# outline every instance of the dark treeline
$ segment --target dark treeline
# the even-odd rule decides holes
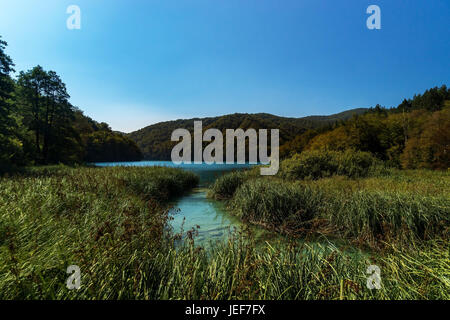
[[[64,83],[55,71],[45,71],[41,66],[37,66],[27,71],[21,71],[15,80],[11,77],[11,73],[15,71],[13,61],[5,52],[7,43],[0,38],[0,167],[4,169],[13,166],[59,163],[75,163],[97,161],[109,161],[140,160],[142,156],[140,151],[136,144],[124,135],[113,132],[106,123],[99,123],[83,115],[82,111],[72,105],[69,101],[70,97]]]

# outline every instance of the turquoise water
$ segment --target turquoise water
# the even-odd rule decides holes
[[[173,208],[171,211],[173,218],[171,222],[174,232],[187,231],[195,228],[198,232],[198,236],[195,238],[197,242],[203,242],[213,240],[226,238],[230,232],[241,227],[242,223],[235,217],[228,213],[222,202],[207,198],[207,188],[215,179],[228,171],[239,170],[252,166],[248,164],[186,164],[176,165],[169,161],[140,161],[138,162],[126,162],[96,163],[97,166],[164,166],[180,168],[184,170],[188,170],[197,174],[200,177],[199,186],[187,194],[172,203]]]

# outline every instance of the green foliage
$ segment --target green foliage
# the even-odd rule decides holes
[[[450,166],[450,154],[449,150],[450,140],[450,107],[446,106],[443,110],[435,112],[431,114],[426,114],[422,116],[423,124],[419,126],[415,129],[415,134],[410,137],[406,142],[404,151],[400,156],[401,165],[405,168],[414,169],[418,168],[439,169],[448,169]]]
[[[237,216],[244,220],[277,228],[283,228],[283,224],[295,216],[295,223],[300,224],[313,218],[321,199],[320,193],[317,194],[309,188],[300,188],[294,184],[286,183],[277,179],[267,179],[262,178],[249,180],[244,183],[236,190],[235,194],[230,203],[230,206]]]
[[[316,233],[329,234],[340,238],[356,240],[369,245],[377,245],[382,241],[395,242],[406,244],[413,242],[448,237],[448,229],[450,225],[449,175],[445,173],[431,175],[416,173],[412,176],[403,173],[390,176],[355,180],[342,177],[336,177],[314,181],[304,181],[292,182],[270,177],[260,177],[243,182],[229,202],[230,207],[235,214],[245,220],[275,230],[290,234],[303,234]],[[436,178],[443,182],[434,188]]]
[[[21,166],[29,164],[68,163],[79,163],[83,161],[132,161],[142,159],[142,153],[133,141],[119,133],[112,132],[110,127],[105,123],[99,123],[83,115],[82,111],[69,104],[69,95],[63,82],[56,72],[44,70],[41,66],[37,66],[26,72],[21,71],[16,82],[8,74],[13,71],[13,65],[11,58],[4,52],[7,44],[0,39],[0,173],[15,170],[14,166]]]
[[[254,114],[232,114],[223,116],[199,119],[179,120],[158,123],[144,128],[129,134],[129,137],[134,140],[142,151],[145,159],[154,160],[170,160],[171,156],[171,151],[176,142],[171,142],[171,134],[175,129],[184,128],[190,131],[192,136],[194,120],[201,120],[203,125],[203,130],[210,128],[216,128],[225,133],[225,129],[234,129],[241,128],[245,130],[251,128],[256,130],[263,129],[279,129],[280,139],[280,146],[295,138],[295,136],[300,134],[309,129],[326,127],[337,121],[347,119],[353,115],[363,113],[366,109],[354,109],[338,114],[327,116],[314,116],[302,118],[289,118],[281,117],[264,113]]]
[[[191,173],[171,168],[70,168],[60,167],[36,169],[8,178],[0,178],[0,295],[1,299],[72,298],[78,294],[65,288],[66,271],[67,265],[78,264],[83,271],[83,287],[87,289],[79,294],[79,299],[97,296],[106,298],[112,294],[123,298],[123,289],[127,287],[127,297],[131,297],[134,291],[128,277],[140,277],[139,268],[151,275],[148,258],[160,248],[165,240],[167,213],[164,202],[198,183],[197,177]],[[106,288],[104,280],[110,283]]]
[[[209,196],[216,199],[228,199],[232,197],[240,185],[245,181],[252,177],[257,177],[260,171],[250,170],[238,170],[223,175],[217,178],[214,182],[210,189]]]
[[[187,172],[170,168],[70,168],[61,166],[28,169],[17,175],[0,178],[0,299],[259,299],[450,299],[448,277],[450,267],[448,241],[438,239],[425,242],[409,242],[410,250],[390,243],[381,251],[365,252],[329,244],[294,242],[257,244],[253,242],[251,234],[236,235],[228,241],[213,243],[208,251],[187,240],[181,243],[168,227],[169,217],[165,200],[183,191],[180,186],[192,186],[196,177]],[[373,178],[358,182],[333,178],[334,185],[327,179],[309,182],[318,188],[341,189],[348,183],[354,189],[361,184],[403,189],[436,180],[443,173],[423,172],[417,182],[417,173],[404,172],[397,176],[381,178],[385,183]],[[380,290],[366,289],[367,266],[377,264],[382,269],[382,286]],[[66,268],[74,263],[81,268],[81,289],[69,291],[65,286],[67,278]],[[287,190],[301,185],[297,183],[283,188]],[[262,177],[260,188],[270,188],[270,182],[264,187]],[[167,185],[164,195],[157,191]],[[427,202],[418,210],[426,210]],[[436,193],[431,189],[423,192]],[[253,178],[246,183],[255,183]],[[439,182],[441,193],[443,184]]]
[[[10,57],[4,51],[7,45],[5,41],[2,40],[0,35],[0,171],[4,170],[16,161],[20,161],[20,155],[22,152],[22,144],[15,134],[14,131],[17,125],[15,120],[12,115],[12,105],[11,100],[14,89],[14,83],[9,74],[14,71],[14,65]]]
[[[316,151],[306,151],[296,155],[291,158],[282,161],[281,166],[280,176],[289,179],[317,179],[334,175],[342,175],[355,178],[358,177],[364,177],[368,175],[373,167],[377,164],[377,160],[370,153],[357,151],[348,150],[344,152],[332,151]]]
[[[365,114],[341,123],[331,130],[307,137],[303,135],[293,140],[301,141],[299,151],[308,150],[332,150],[343,151],[349,149],[371,152],[378,158],[386,161],[392,166],[407,168],[421,168],[444,169],[450,167],[450,159],[448,155],[449,118],[447,102],[450,95],[450,91],[445,85],[428,90],[422,95],[417,95],[411,100],[404,100],[397,108],[387,109],[380,106],[371,109]]]
[[[441,110],[444,106],[446,100],[450,100],[450,90],[444,85],[440,87],[435,87],[427,90],[422,94],[414,95],[413,99],[404,99],[402,103],[397,107],[395,111],[400,112],[415,110],[419,110],[424,109],[432,112]]]
[[[134,161],[138,161],[142,159],[142,153],[134,142],[134,141],[123,135],[109,131],[98,131],[85,136],[85,149],[86,153],[83,159],[88,162],[101,162]]]
[[[17,109],[22,119],[22,124],[32,131],[34,136],[34,149],[33,158],[36,163],[43,163],[54,162],[56,159],[66,163],[70,158],[75,158],[78,156],[70,154],[72,149],[76,153],[79,137],[76,132],[72,129],[71,124],[73,117],[73,111],[72,107],[68,101],[69,97],[65,85],[57,74],[53,71],[45,71],[40,65],[26,72],[20,72],[17,83]]]

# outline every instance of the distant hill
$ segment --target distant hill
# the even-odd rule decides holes
[[[126,135],[137,144],[146,160],[170,160],[171,151],[176,142],[170,142],[171,133],[176,129],[181,128],[188,129],[192,134],[193,130],[194,121],[202,120],[203,130],[210,128],[216,128],[225,133],[225,129],[235,129],[240,128],[245,129],[252,128],[256,130],[261,129],[280,129],[280,146],[290,141],[307,130],[329,125],[339,121],[347,120],[356,114],[362,114],[368,110],[363,108],[358,108],[327,116],[313,116],[298,118],[281,117],[265,113],[250,114],[244,113],[238,113],[214,117],[186,119],[181,119],[157,123],[131,133]]]
[[[320,121],[331,122],[343,120],[346,120],[352,117],[353,115],[358,114],[362,114],[369,110],[370,109],[364,108],[355,108],[357,109],[353,109],[341,112],[336,114],[323,116],[324,115],[318,115],[308,116],[301,119],[305,119],[313,121]]]

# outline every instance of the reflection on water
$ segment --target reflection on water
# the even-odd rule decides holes
[[[123,162],[97,163],[98,166],[162,166],[175,167],[191,171],[197,174],[200,178],[199,187],[173,202],[173,208],[171,212],[174,218],[171,222],[174,232],[178,233],[182,230],[185,232],[199,226],[198,235],[195,239],[197,243],[203,243],[211,241],[209,240],[222,239],[231,232],[243,225],[240,220],[227,212],[224,203],[211,199],[207,198],[207,187],[216,179],[228,171],[239,170],[252,166],[248,164],[186,164],[176,165],[169,161],[140,161],[138,162]],[[254,232],[257,234],[264,232],[255,228]]]

